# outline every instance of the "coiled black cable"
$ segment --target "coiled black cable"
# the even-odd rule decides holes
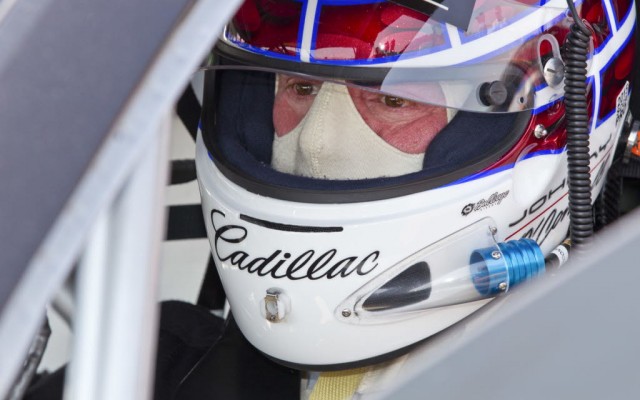
[[[568,180],[569,194],[570,234],[572,245],[578,250],[593,235],[593,213],[591,201],[591,193],[589,135],[589,121],[587,97],[587,86],[586,73],[589,40],[591,32],[582,21],[577,12],[572,0],[567,0],[574,19],[565,47],[565,102],[567,129]]]

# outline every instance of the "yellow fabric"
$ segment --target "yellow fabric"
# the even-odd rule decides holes
[[[325,372],[321,373],[311,393],[309,400],[346,400],[351,399],[353,395],[356,391],[366,371],[366,368],[357,368],[349,370]]]

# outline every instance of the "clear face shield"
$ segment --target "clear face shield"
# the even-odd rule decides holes
[[[540,1],[536,0],[465,0],[429,2],[396,1],[390,2],[337,0],[313,6],[294,0],[253,0],[246,2],[226,29],[221,39],[222,45],[245,50],[272,59],[274,63],[299,62],[300,68],[290,69],[329,79],[340,79],[413,101],[469,111],[486,112],[515,112],[534,108],[535,88],[544,82],[543,65],[550,57],[559,56],[559,47],[552,37],[541,41],[539,27],[556,25],[565,19],[565,0]],[[444,86],[451,95],[446,97],[434,97],[427,88],[434,83]],[[555,76],[547,84],[558,85],[562,76]]]
[[[221,65],[210,72],[214,84],[211,109],[206,98],[203,131],[214,160],[261,180],[284,186],[305,189],[337,189],[361,185],[372,188],[382,185],[398,185],[393,179],[400,178],[408,182],[425,182],[429,185],[446,184],[488,166],[513,146],[521,138],[531,116],[531,110],[494,113],[472,111],[448,106],[461,103],[469,94],[444,82],[437,81],[398,86],[399,90],[391,92],[345,79],[332,79],[263,68]],[[419,101],[407,95],[410,90],[418,93],[431,101]]]
[[[273,106],[267,124],[272,124],[272,147],[256,157],[276,171],[301,177],[333,181],[390,178],[417,173],[416,179],[451,173],[472,164],[478,168],[485,160],[494,159],[522,134],[522,114],[529,114],[539,104],[562,97],[562,67],[552,76],[545,76],[543,67],[550,58],[559,57],[559,45],[553,36],[527,31],[527,27],[558,23],[564,19],[561,2],[538,5],[509,0],[481,0],[464,3],[469,16],[467,23],[456,22],[461,28],[450,25],[439,7],[426,14],[389,2],[358,2],[340,1],[318,5],[313,14],[314,23],[309,27],[309,8],[294,0],[270,1],[247,1],[226,30],[218,47],[225,60],[209,67],[218,71],[232,70],[269,77],[246,80],[269,87],[263,95],[249,100]],[[257,55],[240,62],[235,61],[246,49]],[[525,32],[515,45],[509,31]],[[254,118],[250,106],[242,118]],[[495,115],[495,122],[477,115]],[[224,93],[218,100],[227,101],[230,96]],[[494,130],[479,124],[495,124]],[[253,60],[264,63],[248,66]],[[461,155],[449,157],[453,151]]]

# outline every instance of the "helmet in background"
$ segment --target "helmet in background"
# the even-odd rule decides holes
[[[566,40],[571,22],[564,0],[493,0],[426,2],[366,0],[246,0],[226,28],[213,53],[205,78],[204,107],[196,158],[201,195],[212,252],[234,316],[242,332],[255,347],[276,360],[313,369],[336,368],[396,354],[464,318],[513,285],[544,272],[544,257],[566,238],[569,225],[565,113],[563,84]],[[591,32],[587,70],[592,192],[599,193],[627,113],[630,93],[629,83],[634,47],[635,7],[629,0],[589,0],[575,4]]]

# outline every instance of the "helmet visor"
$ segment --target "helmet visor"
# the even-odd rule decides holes
[[[288,70],[287,63],[297,63],[298,67],[289,69],[333,79],[342,79],[379,89],[414,101],[470,111],[493,112],[507,112],[531,109],[561,95],[561,89],[544,92],[544,99],[536,98],[537,91],[549,85],[543,80],[542,65],[550,57],[559,55],[559,47],[552,36],[541,35],[539,27],[562,24],[565,19],[562,2],[552,0],[542,6],[514,0],[485,0],[448,2],[469,8],[469,22],[462,28],[451,25],[441,14],[442,8],[432,5],[433,12],[420,12],[399,3],[418,3],[422,2],[342,1],[321,1],[316,4],[293,0],[249,0],[244,3],[223,34],[219,49],[237,61]],[[449,96],[433,98],[426,88],[435,82],[446,85]],[[557,86],[562,80],[563,71],[558,70],[552,85]]]
[[[213,159],[229,177],[253,191],[277,197],[304,199],[305,194],[321,192],[328,202],[356,201],[372,198],[389,198],[443,185],[480,171],[494,163],[519,140],[531,117],[531,112],[484,113],[470,112],[412,100],[369,86],[356,85],[352,82],[272,70],[223,66],[207,72],[202,126],[203,136]],[[432,82],[421,89],[433,99],[448,97],[449,88],[445,85]],[[298,198],[295,189],[300,189]]]

